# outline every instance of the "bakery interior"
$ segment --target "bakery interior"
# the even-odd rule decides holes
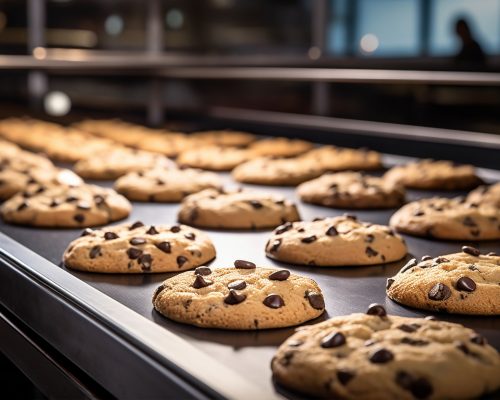
[[[354,399],[500,399],[500,165],[500,0],[144,0],[0,0],[0,364],[5,398],[272,399],[345,398]]]

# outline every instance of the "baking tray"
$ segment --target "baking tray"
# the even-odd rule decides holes
[[[53,268],[60,268],[163,328],[188,342],[210,357],[227,366],[251,384],[258,386],[271,397],[298,397],[273,384],[271,377],[270,362],[277,347],[294,332],[294,328],[275,329],[259,331],[229,331],[199,328],[170,321],[154,311],[151,301],[152,294],[157,286],[172,274],[111,275],[77,272],[66,269],[61,263],[61,256],[68,243],[80,235],[81,229],[42,229],[10,225],[0,222],[0,231],[53,263]],[[321,317],[309,323],[319,322],[330,317],[365,311],[369,304],[375,302],[385,305],[388,313],[403,316],[424,316],[432,313],[412,309],[398,305],[385,297],[385,283],[387,278],[392,276],[412,257],[419,258],[426,254],[436,256],[460,251],[462,245],[474,245],[484,253],[500,250],[500,241],[474,242],[467,241],[457,242],[431,240],[404,235],[409,249],[409,255],[402,261],[383,265],[363,267],[327,268],[289,265],[265,258],[264,246],[272,231],[225,231],[205,230],[213,241],[217,250],[217,258],[210,264],[214,267],[232,266],[235,259],[249,260],[261,266],[275,266],[305,275],[317,281],[324,292],[327,312]],[[300,203],[293,188],[276,187],[240,184],[232,181],[229,174],[221,174],[228,186],[240,186],[284,195],[297,202],[302,220],[339,215],[347,212],[356,214],[360,220],[375,223],[387,224],[395,209],[385,210],[359,211],[332,209]],[[117,223],[140,220],[147,224],[174,224],[179,204],[133,203],[133,209],[129,219]],[[483,334],[493,346],[500,350],[500,318],[438,314],[439,319],[463,324]],[[410,191],[407,200],[435,196],[453,196],[465,194],[461,192]],[[490,182],[500,181],[500,171],[482,170],[482,175]],[[384,155],[386,166],[409,160],[403,157]],[[105,186],[111,186],[111,182],[99,182]],[[203,374],[202,365],[198,373]]]

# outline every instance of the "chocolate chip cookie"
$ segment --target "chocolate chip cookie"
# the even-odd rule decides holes
[[[159,225],[155,226],[145,225],[141,222],[106,227],[97,230],[85,229],[81,237],[71,242],[65,252],[63,258],[64,263],[67,267],[81,271],[107,273],[139,273],[178,272],[194,268],[206,263],[214,258],[216,254],[215,248],[208,236],[199,230],[183,225]]]
[[[259,267],[248,261],[238,260],[234,262],[235,268],[219,268],[199,267],[193,272],[186,272],[165,280],[154,293],[153,302],[155,309],[166,317],[176,321],[201,327],[239,330],[276,328],[297,325],[320,316],[324,312],[325,306],[321,288],[311,279],[290,273],[290,271]]]
[[[284,224],[275,229],[265,247],[266,255],[271,258],[288,263],[319,266],[349,266],[381,264],[399,260],[405,256],[407,252],[406,244],[403,239],[388,227],[359,221],[355,216],[341,216],[314,220],[310,222],[304,221]]]
[[[117,192],[122,194],[131,200],[137,201],[162,202],[179,202],[188,195],[210,188],[214,188],[218,189],[222,187],[221,179],[215,173],[192,169],[164,169],[156,168],[154,169],[136,172],[132,172],[120,178],[116,181],[114,186]]]
[[[250,152],[257,156],[282,157],[293,157],[305,153],[314,147],[313,143],[298,139],[290,139],[282,137],[277,137],[273,138],[263,139],[255,142],[249,146]]]
[[[353,170],[357,171],[368,170],[376,170],[382,168],[382,158],[379,152],[363,149],[358,149],[344,148],[328,145],[330,146],[322,146],[312,150],[305,154],[304,153],[304,158],[312,160],[324,171],[333,171],[331,172]]]
[[[126,198],[118,194],[114,190],[92,185],[82,184],[76,187],[61,185],[40,185],[34,184],[24,191],[13,196],[1,206],[0,213],[5,221],[14,224],[48,227],[60,227],[64,228],[83,227],[102,225],[125,218],[130,214],[131,206]]]
[[[287,221],[296,221],[300,219],[296,206],[291,202],[280,196],[249,190],[225,190],[207,189],[189,196],[183,200],[178,216],[180,222],[190,225],[208,228],[225,229],[254,229],[273,228]]]
[[[390,181],[401,184],[408,188],[430,190],[434,189],[449,190],[469,189],[478,185],[483,181],[476,175],[475,168],[471,165],[457,165],[449,161],[438,161],[427,159],[392,168],[385,174],[385,178]]]
[[[234,147],[212,146],[200,146],[182,152],[177,159],[177,163],[182,166],[204,169],[204,170],[223,171],[229,171],[238,165],[243,163],[248,160],[250,155],[248,151],[244,149]]]
[[[298,186],[297,191],[298,195],[302,201],[334,208],[350,208],[354,209],[389,208],[401,206],[405,200],[405,191],[403,187],[378,177],[366,176],[356,172],[345,172],[341,173],[333,173],[325,174],[320,177],[304,183]]]
[[[476,398],[500,388],[500,358],[498,352],[478,333],[461,325],[427,318],[410,318],[388,315],[382,305],[372,304],[366,314],[354,314],[334,318],[318,324],[300,328],[279,347],[271,366],[274,378],[281,385],[308,395],[325,398],[407,400],[416,399],[469,399]]]
[[[493,204],[487,203],[472,203],[460,198],[450,199],[438,197],[418,200],[405,205],[390,218],[390,225],[400,232],[412,235],[454,240],[489,240],[500,239],[500,209]]]
[[[481,255],[478,249],[468,246],[463,246],[463,252],[431,258],[427,256],[420,262],[414,259],[407,263],[397,275],[387,280],[387,294],[393,301],[416,308],[462,314],[500,315],[500,256],[492,255]]]
[[[289,186],[293,186],[322,175],[323,171],[316,162],[300,157],[283,159],[273,159],[265,157],[255,159],[244,163],[238,166],[233,170],[232,175],[235,180],[239,182],[264,185]]]

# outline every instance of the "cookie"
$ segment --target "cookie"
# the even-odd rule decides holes
[[[392,168],[384,175],[387,180],[401,184],[408,188],[429,190],[433,189],[450,190],[469,189],[478,186],[482,181],[476,174],[475,169],[472,165],[457,165],[449,161],[437,161],[427,159]]]
[[[207,189],[189,196],[183,200],[178,216],[179,222],[200,227],[222,229],[254,229],[273,228],[287,221],[296,221],[300,219],[296,206],[291,202],[280,196],[254,191],[232,190],[228,191],[212,189]]]
[[[255,141],[256,139],[255,135],[245,132],[230,130],[213,130],[211,131],[203,131],[191,133],[188,137],[197,144],[199,143],[203,145],[212,145],[230,147],[244,147]]]
[[[300,328],[279,347],[271,364],[274,379],[283,386],[318,398],[410,400],[415,399],[469,399],[476,398],[500,388],[500,358],[498,352],[479,334],[463,325],[426,318],[411,318],[388,315],[382,305],[372,304],[366,314],[354,314],[336,317],[321,323]]]
[[[314,178],[320,176],[323,172],[314,161],[301,158],[274,159],[263,157],[246,162],[236,167],[232,173],[232,177],[239,182],[264,185],[289,186],[293,186]]]
[[[229,171],[238,165],[243,163],[249,159],[249,153],[247,150],[233,147],[211,146],[202,146],[187,150],[181,153],[177,159],[177,163],[182,166],[197,168],[206,170],[221,171]]]
[[[331,146],[322,146],[310,151],[303,156],[304,158],[312,160],[324,171],[332,171],[330,172],[353,170],[359,171],[366,170],[375,170],[383,168],[381,153],[364,149],[354,149]]]
[[[415,308],[461,314],[500,315],[500,256],[492,255],[481,255],[478,249],[468,246],[463,246],[463,252],[433,258],[426,256],[420,263],[414,258],[404,266],[396,276],[388,279],[387,284],[387,296],[397,302]]]
[[[400,232],[412,235],[442,239],[457,240],[489,240],[500,239],[500,209],[493,204],[487,203],[476,204],[467,202],[459,198],[452,199],[436,197],[418,200],[407,204],[397,211],[390,219],[390,225]]]
[[[54,168],[54,164],[47,158],[45,156],[27,151],[19,150],[12,156],[4,155],[0,157],[0,169],[5,170],[7,169],[27,173],[32,168],[46,169],[50,169]]]
[[[355,216],[346,215],[337,217],[318,219],[311,222],[304,221],[284,224],[275,229],[265,247],[266,255],[271,258],[287,263],[320,266],[347,266],[372,265],[393,262],[401,259],[407,254],[407,248],[403,239],[394,233],[389,227],[358,221]]]
[[[98,180],[110,180],[118,178],[130,172],[140,171],[153,168],[168,167],[172,168],[176,165],[170,160],[161,154],[123,147],[117,146],[110,150],[97,153],[86,159],[78,161],[74,167],[76,173],[84,178]]]
[[[9,158],[14,156],[22,150],[18,147],[18,146],[13,143],[4,140],[0,140],[0,157],[9,157]]]
[[[83,227],[102,225],[125,218],[130,214],[131,206],[126,198],[118,194],[114,190],[92,185],[83,184],[76,187],[61,185],[32,185],[27,190],[12,197],[1,206],[0,213],[6,222],[15,224],[48,227],[60,227],[64,228]]]
[[[78,186],[83,182],[80,177],[75,174],[70,170],[66,169],[61,169],[53,167],[47,168],[32,167],[26,170],[17,170],[14,168],[2,168],[0,163],[0,199],[5,200],[22,191],[26,190],[34,184],[45,185],[54,184],[58,184]]]
[[[71,242],[63,255],[64,264],[71,269],[90,272],[109,273],[144,273],[177,272],[195,268],[215,258],[216,253],[214,245],[206,234],[196,229],[183,225],[159,225],[155,226],[145,225],[141,222],[106,227],[97,230],[85,229],[81,237]]]
[[[297,191],[298,195],[302,201],[334,208],[350,208],[354,209],[389,208],[401,206],[405,200],[405,191],[403,187],[378,177],[366,176],[356,172],[345,172],[341,173],[330,173],[302,184],[298,186]]]
[[[168,279],[154,292],[153,303],[156,310],[168,318],[178,322],[209,328],[248,330],[275,328],[297,325],[320,316],[324,312],[325,303],[319,286],[311,279],[290,273],[289,271],[258,267],[249,261],[237,260],[234,264],[236,268],[219,268],[199,267],[193,272],[185,272]]]
[[[117,192],[122,194],[131,200],[138,201],[163,202],[179,202],[188,195],[210,188],[218,189],[222,187],[221,179],[215,173],[192,169],[163,169],[158,168],[137,172],[133,172],[119,178],[115,183],[114,187]]]
[[[297,139],[290,139],[282,137],[277,137],[273,138],[263,139],[253,143],[249,146],[249,150],[256,156],[283,157],[293,157],[305,153],[314,147],[313,143]]]
[[[489,186],[481,186],[469,193],[466,199],[467,203],[474,204],[479,204],[483,203],[487,204],[491,204],[500,209],[500,181],[499,183],[493,184]]]

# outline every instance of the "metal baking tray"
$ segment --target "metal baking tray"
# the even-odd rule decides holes
[[[96,324],[112,330],[110,349],[114,341],[124,341],[145,358],[149,357],[157,363],[157,369],[173,372],[178,378],[154,383],[155,388],[146,387],[152,376],[141,378],[121,373],[121,389],[112,385],[114,373],[99,370],[110,363],[108,349],[96,345],[95,338],[80,337],[82,349],[63,334],[55,334],[56,327],[40,320],[40,315],[23,308],[19,298],[23,295],[12,289],[7,300],[4,291],[0,298],[21,318],[33,318],[26,321],[82,368],[117,397],[133,397],[134,393],[154,395],[172,393],[170,387],[184,384],[199,389],[195,394],[184,388],[180,395],[189,397],[256,398],[300,398],[273,384],[269,363],[277,347],[294,332],[294,328],[242,332],[199,328],[170,321],[153,310],[151,298],[156,287],[172,274],[114,275],[74,272],[61,265],[61,256],[68,243],[79,236],[80,229],[42,229],[9,225],[0,222],[0,231],[6,235],[0,237],[0,260],[23,270],[24,275],[56,294],[62,305],[74,305],[73,313],[83,313]],[[401,306],[388,299],[385,294],[385,279],[394,275],[409,258],[427,255],[436,256],[460,251],[462,245],[473,245],[483,252],[500,251],[500,241],[476,242],[456,242],[431,240],[404,235],[410,252],[406,259],[385,265],[363,267],[325,268],[284,264],[266,258],[263,249],[271,231],[222,231],[206,230],[216,246],[217,256],[211,265],[215,267],[232,266],[235,259],[249,260],[261,266],[278,266],[317,280],[325,295],[327,313],[311,323],[319,322],[330,317],[365,311],[369,304],[375,302],[385,305],[388,313],[403,316],[423,316],[431,313]],[[386,224],[395,209],[386,210],[358,211],[325,208],[300,202],[293,188],[235,184],[228,174],[222,174],[228,185],[235,185],[284,195],[297,202],[302,219],[340,215],[346,212],[355,214],[363,221]],[[132,213],[127,221],[141,220],[146,224],[175,224],[179,204],[134,203]],[[500,350],[500,318],[439,314],[437,318],[463,324],[483,334],[493,346]],[[408,200],[439,195],[451,197],[465,192],[414,191],[409,190]],[[500,181],[500,171],[481,170],[481,174],[489,182]],[[409,161],[404,157],[384,155],[385,165]],[[59,320],[62,329],[68,329],[68,333],[87,325],[86,320],[73,326]],[[127,371],[142,358],[137,358],[121,368]],[[76,316],[65,312],[61,306],[60,315]],[[120,366],[121,360],[116,360],[114,366]]]

